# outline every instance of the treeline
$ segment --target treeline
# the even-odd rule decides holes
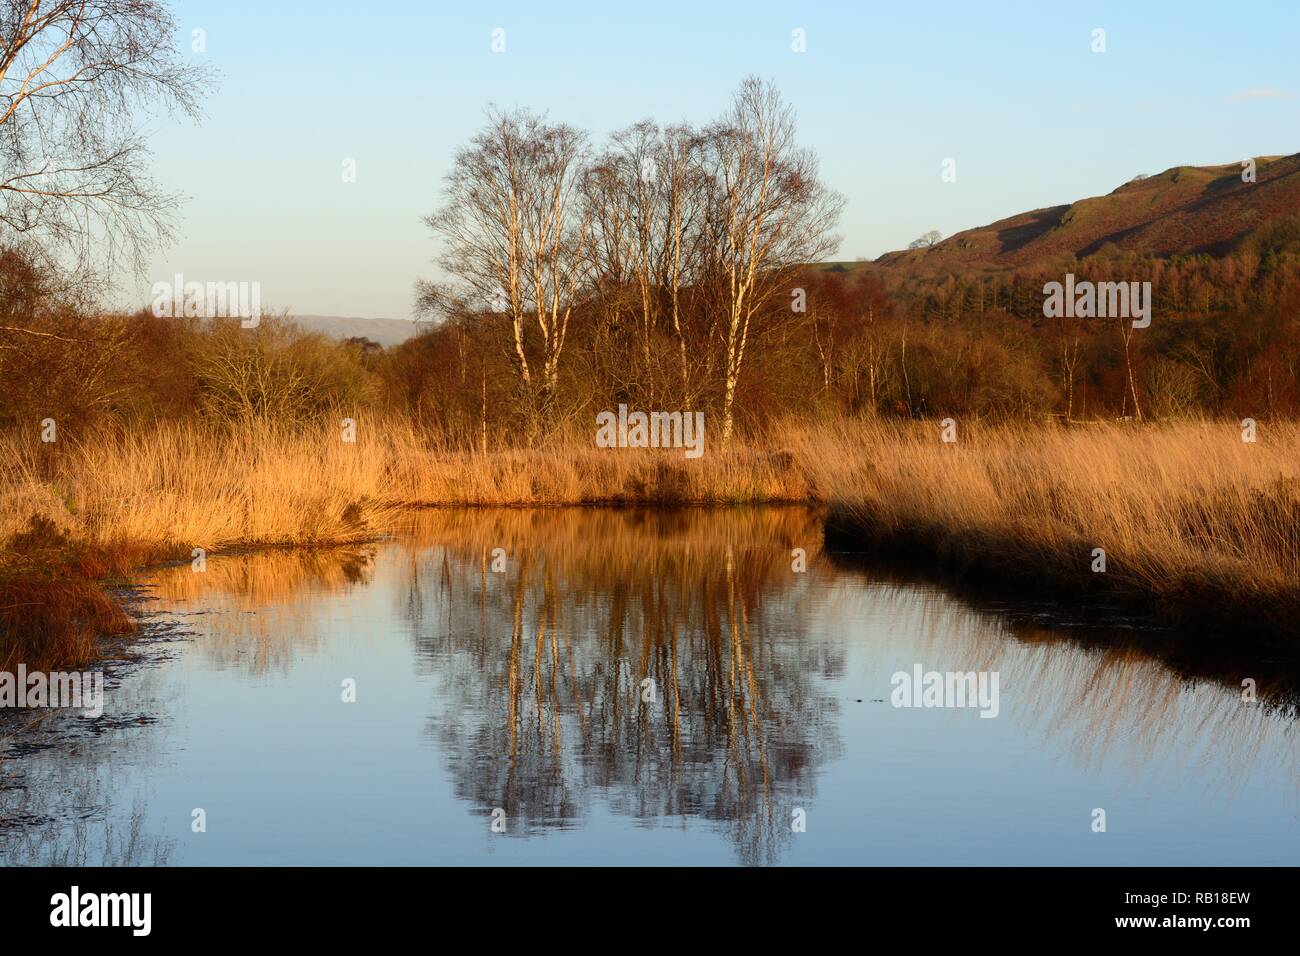
[[[1300,215],[1260,226],[1223,257],[1130,257],[1111,244],[1090,257],[1031,270],[935,277],[866,264],[825,269],[809,266],[831,250],[841,201],[818,183],[815,157],[795,146],[793,115],[772,87],[752,79],[743,83],[726,115],[701,128],[638,122],[593,150],[582,133],[528,113],[493,114],[484,130],[456,155],[442,207],[426,220],[444,245],[440,264],[453,283],[421,286],[421,303],[440,323],[427,338],[404,347],[399,371],[418,413],[470,427],[512,407],[536,429],[624,402],[639,407],[705,409],[724,431],[759,428],[777,414],[1102,418],[1170,418],[1209,415],[1276,417],[1300,415],[1300,353],[1296,323],[1300,268]],[[1094,281],[1150,282],[1155,303],[1152,326],[1138,331],[1125,321],[1045,318],[1043,286],[1069,272]]]
[[[1031,331],[1037,344],[1038,364],[1051,383],[1051,411],[1078,418],[1147,415],[1164,418],[1210,415],[1282,418],[1300,415],[1300,214],[1252,232],[1224,256],[1195,255],[1164,258],[1105,252],[1080,260],[1064,260],[1050,267],[946,276],[903,274],[889,268],[877,271],[907,322],[934,327],[959,326],[966,329],[1012,325]],[[1050,318],[1043,316],[1043,287],[1069,273],[1078,280],[1150,282],[1153,301],[1151,327],[1129,331],[1119,320]],[[1129,365],[1136,389],[1126,386]]]
[[[816,157],[796,144],[794,113],[770,84],[748,78],[722,117],[701,127],[641,121],[593,147],[585,133],[526,111],[490,114],[483,130],[455,154],[441,204],[426,220],[439,240],[445,282],[416,284],[423,331],[394,349],[303,333],[281,316],[247,329],[236,320],[103,314],[69,293],[40,256],[14,246],[0,250],[0,425],[35,429],[49,417],[62,429],[155,419],[306,421],[378,413],[398,413],[468,446],[533,444],[572,427],[593,429],[594,413],[618,407],[704,412],[712,440],[759,431],[780,416],[873,416],[1043,419],[1171,418],[1213,415],[1275,419],[1300,415],[1300,217],[1261,227],[1222,257],[1133,258],[1115,249],[1030,270],[933,275],[866,263],[816,266],[833,252],[842,199],[819,182]],[[1154,303],[1151,327],[1135,331],[1125,320],[1045,318],[1042,287],[1069,272],[1092,281],[1152,282]]]
[[[12,254],[0,257],[0,425],[33,430],[47,417],[72,430],[107,421],[272,419],[289,424],[332,416],[394,411],[473,446],[528,444],[565,425],[590,426],[596,412],[624,402],[643,408],[700,408],[716,423],[725,395],[725,363],[708,361],[707,327],[691,287],[678,299],[690,369],[691,405],[683,404],[679,341],[669,328],[651,328],[646,349],[640,325],[614,322],[607,302],[579,302],[570,316],[567,349],[544,416],[524,401],[509,323],[502,316],[468,311],[446,316],[400,346],[384,349],[364,340],[337,341],[300,331],[285,317],[266,316],[255,329],[239,322],[96,313],[33,289],[31,267]],[[1135,414],[1126,380],[1122,325],[1116,320],[1043,318],[1042,286],[1062,273],[995,275],[917,293],[878,268],[865,264],[791,272],[784,301],[753,327],[751,361],[737,380],[737,427],[751,433],[780,416],[1031,417],[1112,418]],[[1268,270],[1215,260],[1139,262],[1090,274],[1152,280],[1155,300],[1151,327],[1129,333],[1139,408],[1144,417],[1172,418],[1214,415],[1279,419],[1300,414],[1300,283],[1295,258],[1286,255]],[[525,335],[525,355],[542,356],[540,343]]]
[[[45,420],[52,418],[61,441],[100,424],[136,425],[155,421],[198,420],[222,424],[256,417],[295,425],[339,411],[374,407],[382,395],[381,381],[368,360],[377,350],[303,332],[282,317],[265,317],[256,328],[242,328],[238,319],[158,318],[146,310],[131,314],[107,314],[45,302],[22,316],[20,325],[0,330],[0,427],[18,428],[35,436]]]

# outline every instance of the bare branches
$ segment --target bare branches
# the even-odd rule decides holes
[[[570,319],[582,277],[582,256],[591,228],[576,195],[586,162],[585,135],[566,125],[548,123],[543,117],[524,111],[504,113],[490,111],[488,125],[467,147],[458,151],[446,182],[444,207],[424,220],[446,243],[440,265],[463,283],[469,298],[510,319],[519,374],[526,385],[533,383],[534,371],[525,343],[526,329],[534,325],[541,338],[541,385],[546,394],[554,391]]]
[[[509,320],[520,379],[532,383],[540,353],[542,394],[553,393],[570,317],[579,301],[597,320],[591,348],[630,354],[631,362],[617,360],[622,391],[656,401],[663,370],[676,368],[681,400],[688,407],[712,387],[713,369],[723,369],[723,438],[730,437],[735,393],[756,317],[775,328],[782,325],[777,301],[794,269],[826,257],[838,242],[831,234],[843,201],[820,184],[815,156],[796,147],[794,113],[770,84],[751,78],[744,81],[726,115],[703,130],[642,121],[614,134],[603,152],[588,158],[583,134],[527,112],[490,113],[488,127],[455,156],[443,208],[425,220],[445,242],[440,265],[460,282],[460,292],[421,285],[420,301],[430,308],[460,297]]]
[[[662,127],[647,119],[612,135],[609,147],[588,170],[583,199],[588,204],[593,238],[588,250],[592,286],[602,302],[612,306],[611,318],[616,326],[625,314],[636,317],[635,335],[640,355],[640,374],[651,402],[655,400],[656,338],[666,328],[676,340],[681,399],[689,406],[694,364],[688,354],[682,302],[683,290],[699,278],[700,244],[707,232],[701,227],[709,192],[706,172],[702,165],[702,134],[687,126]]]
[[[209,79],[205,69],[183,63],[172,42],[175,23],[162,0],[0,0],[0,245],[24,245],[71,272],[107,271],[121,264],[140,269],[148,252],[167,237],[177,198],[159,189],[146,174],[147,145],[131,125],[132,115],[143,106],[160,103],[173,112],[196,116],[197,98]]]
[[[715,184],[710,215],[714,236],[712,269],[721,304],[725,307],[725,364],[723,441],[729,441],[733,428],[734,399],[754,316],[771,306],[777,293],[789,290],[788,276],[795,267],[824,259],[839,243],[831,233],[843,208],[843,199],[819,183],[816,156],[796,146],[794,113],[772,84],[750,77],[743,81],[727,114],[706,132],[706,165]]]
[[[53,333],[26,328],[0,325],[0,332],[4,332],[42,337],[70,343],[74,343],[80,340]]]

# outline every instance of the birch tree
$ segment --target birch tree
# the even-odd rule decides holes
[[[701,164],[702,139],[696,131],[684,124],[663,129],[655,154],[658,181],[662,198],[664,239],[661,282],[666,292],[668,316],[678,348],[680,382],[683,406],[688,407],[693,403],[692,364],[688,357],[687,338],[682,303],[682,290],[699,278],[701,231],[699,227],[708,208],[708,181]]]
[[[578,194],[586,156],[586,135],[566,125],[550,123],[538,115],[524,110],[507,113],[490,111],[487,127],[456,153],[445,183],[443,206],[424,221],[445,242],[439,265],[462,284],[461,293],[509,320],[518,374],[524,386],[538,386],[546,400],[554,394],[570,320],[583,276],[583,251],[589,239],[590,223]],[[428,302],[439,295],[434,287],[424,287],[420,295]],[[529,339],[536,336],[540,358],[530,357]]]
[[[648,119],[613,134],[610,147],[592,167],[587,195],[593,209],[592,271],[594,284],[604,295],[613,297],[615,315],[621,316],[625,307],[636,316],[635,337],[640,358],[640,376],[649,400],[654,403],[658,364],[655,353],[661,335],[671,336],[675,348],[681,395],[685,404],[690,404],[692,363],[688,354],[686,320],[682,299],[684,290],[695,280],[700,232],[698,225],[705,206],[703,184],[699,164],[699,133],[684,125],[661,127]]]
[[[167,5],[159,0],[0,0],[0,246],[20,247],[68,275],[87,275],[125,264],[142,271],[147,253],[167,235],[177,198],[154,185],[147,173],[147,143],[131,122],[139,106],[155,103],[193,116],[209,74],[202,68],[184,63],[173,44],[175,22]]]
[[[819,182],[816,156],[796,146],[794,112],[771,83],[751,77],[743,81],[723,119],[711,126],[707,140],[707,166],[715,185],[712,208],[714,257],[712,281],[717,284],[722,311],[720,336],[724,350],[723,443],[729,442],[734,429],[735,398],[755,316],[769,309],[774,319],[781,315],[776,300],[790,295],[792,274],[799,266],[825,259],[839,244],[832,234],[844,200]]]

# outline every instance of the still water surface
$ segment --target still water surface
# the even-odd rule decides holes
[[[269,551],[209,558],[204,574],[182,565],[143,576],[148,632],[139,661],[111,667],[105,717],[94,721],[63,713],[8,741],[0,792],[0,854],[5,862],[244,864],[1293,864],[1300,860],[1300,801],[1294,685],[1264,677],[1258,702],[1242,702],[1240,672],[1165,664],[1131,627],[1083,628],[1042,607],[971,605],[940,588],[869,568],[824,546],[822,516],[804,508],[732,510],[497,510],[421,512],[383,544],[343,551]],[[991,720],[971,708],[893,708],[891,675],[924,670],[997,672],[1000,707]],[[805,550],[808,570],[793,571],[795,548]],[[1093,832],[1096,808],[1105,809],[1106,832]],[[196,808],[205,814],[206,832],[193,832]]]

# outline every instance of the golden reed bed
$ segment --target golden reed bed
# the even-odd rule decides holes
[[[851,421],[774,427],[762,440],[725,449],[711,445],[694,461],[678,450],[600,449],[588,435],[558,436],[539,448],[465,453],[404,421],[360,419],[353,444],[333,424],[289,430],[262,424],[221,431],[187,423],[64,438],[52,445],[9,437],[0,440],[0,589],[0,663],[21,653],[68,662],[91,652],[87,630],[122,630],[121,615],[85,585],[150,561],[245,545],[310,545],[363,539],[384,532],[405,507],[423,505],[709,504],[808,501],[825,503],[866,542],[911,550],[972,572],[1065,590],[1107,589],[1138,597],[1175,616],[1231,621],[1234,630],[1293,631],[1300,605],[1300,424],[1261,424],[1256,442],[1245,442],[1236,423],[1102,424],[1084,426],[958,424],[956,442],[944,443],[938,422]],[[1105,552],[1106,572],[1095,572],[1098,548]]]

